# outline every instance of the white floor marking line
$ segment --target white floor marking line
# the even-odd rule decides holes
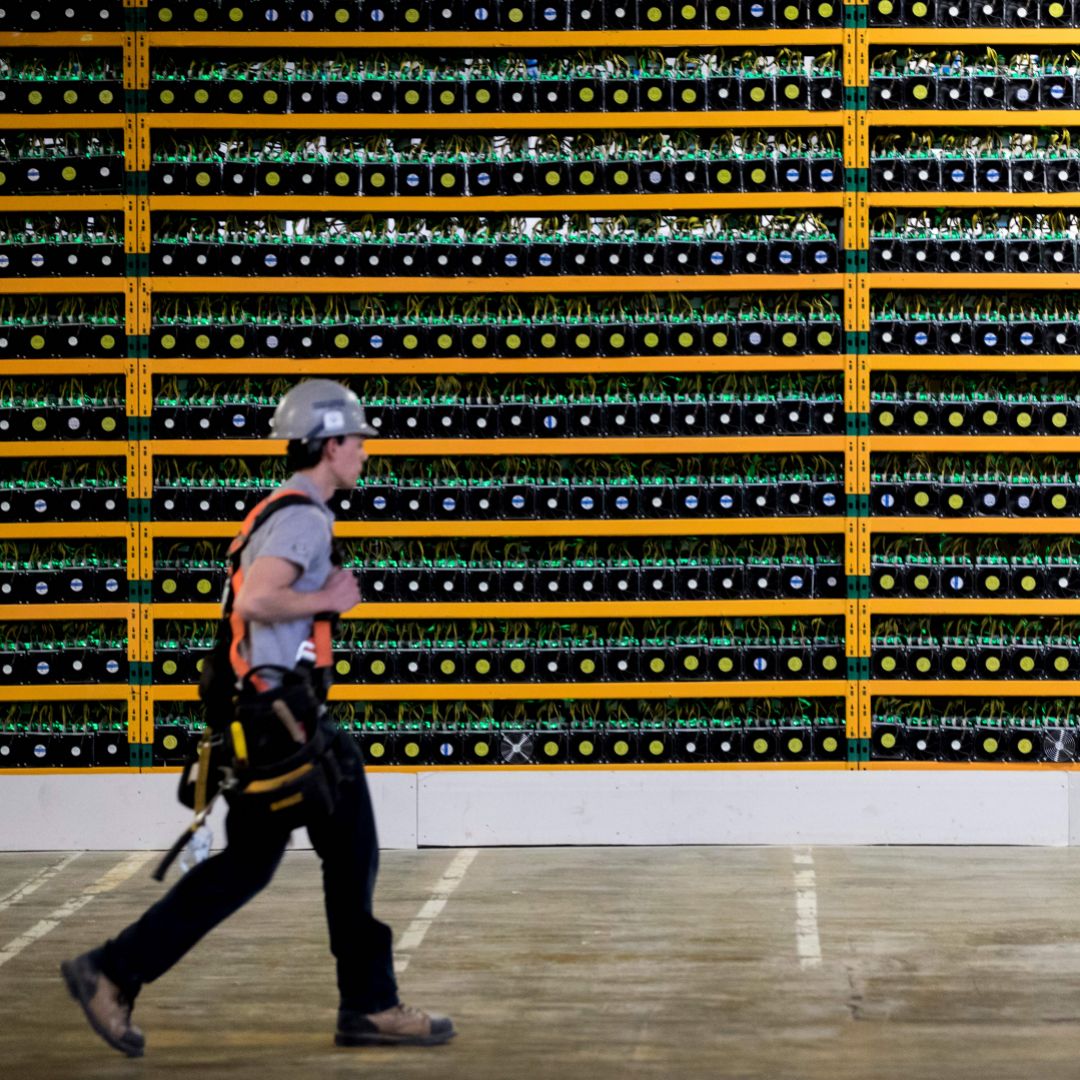
[[[42,869],[11,891],[0,898],[0,912],[4,911],[33,893],[62,871],[84,853],[80,851],[66,855],[56,863]]]
[[[452,894],[461,882],[468,868],[478,854],[478,849],[464,849],[458,853],[433,889],[432,894],[403,933],[395,946],[395,954],[408,953],[418,948],[435,918],[440,914]],[[396,955],[394,965],[395,974],[400,974],[407,969],[411,957]]]
[[[796,943],[801,969],[806,970],[821,966],[822,957],[817,918],[816,874],[813,868],[813,856],[808,848],[797,851],[793,856],[796,909]]]
[[[31,944],[51,932],[64,919],[75,913],[99,895],[111,891],[128,879],[158,853],[152,852],[138,852],[127,857],[75,896],[70,898],[23,934],[9,942],[0,949],[0,967],[17,956]]]

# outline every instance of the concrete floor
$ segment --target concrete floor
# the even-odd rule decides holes
[[[126,1061],[94,1037],[57,978],[57,964],[127,922],[160,893],[147,864],[114,890],[94,895],[93,885],[124,858],[123,853],[84,853],[56,872],[61,855],[0,854],[0,1075],[14,1080],[148,1076],[266,1080],[349,1076],[494,1080],[723,1077],[843,1080],[918,1078],[1073,1078],[1080,1072],[1080,849],[608,848],[600,849],[481,849],[418,946],[398,955],[409,962],[401,980],[404,1000],[452,1013],[461,1034],[449,1046],[427,1049],[336,1050],[330,1042],[336,1002],[314,855],[292,851],[271,887],[141,996],[135,1016],[149,1037],[146,1059]],[[401,937],[457,855],[454,851],[385,852],[376,909]],[[42,919],[57,925],[27,944],[24,935]]]

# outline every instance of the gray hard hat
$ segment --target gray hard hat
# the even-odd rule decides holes
[[[327,379],[312,379],[299,383],[282,398],[275,411],[271,424],[273,435],[278,438],[307,442],[352,434],[364,436],[375,436],[379,433],[367,423],[363,408],[354,392],[338,382]]]

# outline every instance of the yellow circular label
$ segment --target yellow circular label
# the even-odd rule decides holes
[[[661,673],[665,668],[665,662],[660,657],[654,657],[650,662],[649,666],[651,671],[655,673]]]
[[[475,94],[475,98],[479,103],[484,104],[488,103],[491,99],[491,92],[485,88],[479,88]]]
[[[1067,417],[1065,413],[1057,412],[1052,415],[1051,420],[1053,427],[1061,428],[1065,426],[1067,422]]]
[[[163,748],[167,750],[175,750],[179,744],[178,738],[172,734],[168,734],[163,739]]]
[[[440,92],[439,99],[440,103],[444,105],[449,105],[454,103],[456,99],[456,95],[454,91],[448,90],[444,90]]]
[[[915,493],[914,499],[915,505],[919,507],[924,507],[928,505],[929,501],[929,497],[928,493],[921,491]]]
[[[726,6],[719,6],[714,10],[715,17],[720,21],[728,21],[731,17],[731,9]]]
[[[649,22],[658,22],[662,17],[662,10],[656,7],[649,7],[646,14]]]
[[[415,24],[420,20],[420,11],[415,8],[410,8],[406,11],[405,18],[407,22]]]
[[[831,18],[834,9],[831,3],[823,3],[818,6],[819,14],[824,18]]]
[[[897,742],[896,736],[891,732],[887,732],[882,734],[880,741],[881,745],[886,749],[890,749],[894,748]]]
[[[506,347],[514,349],[520,348],[522,344],[522,340],[520,336],[516,334],[509,334],[505,340]]]
[[[756,102],[760,102],[764,100],[765,96],[765,89],[759,86],[756,86],[750,90],[750,99]]]
[[[546,348],[552,348],[556,343],[556,338],[554,334],[548,333],[544,333],[541,337],[541,344]]]
[[[594,183],[595,179],[595,174],[590,170],[584,170],[579,173],[578,179],[579,183],[588,186]]]
[[[1059,18],[1063,16],[1065,10],[1063,4],[1056,2],[1049,4],[1049,14],[1054,18]]]
[[[921,2],[916,2],[912,7],[912,11],[915,16],[920,18],[925,17],[928,11],[928,8],[926,4]]]
[[[176,345],[176,339],[174,335],[166,334],[161,337],[161,346],[166,349],[173,349]]]
[[[454,661],[450,659],[445,659],[440,662],[440,673],[447,675],[453,674],[456,670],[456,665]]]
[[[677,336],[677,343],[680,347],[687,348],[693,344],[694,339],[692,333],[683,331]]]
[[[990,591],[996,591],[1000,586],[1000,579],[995,575],[989,575],[985,581],[985,587]]]
[[[620,348],[624,345],[626,340],[624,335],[618,332],[610,334],[609,341],[610,345],[615,348]]]
[[[928,94],[928,86],[924,84],[916,84],[913,88],[912,92],[914,97],[918,100],[923,100],[927,98]]]
[[[784,96],[790,100],[794,100],[798,97],[800,92],[798,86],[794,84],[787,84],[784,89]]]
[[[475,671],[479,674],[486,674],[490,672],[491,666],[490,662],[486,659],[479,659],[475,665]]]
[[[488,743],[484,741],[479,741],[473,745],[473,752],[476,757],[487,757],[490,751],[490,747]]]
[[[797,657],[790,657],[788,660],[788,670],[794,672],[800,672],[803,668],[803,662],[801,658]]]
[[[712,336],[712,343],[719,348],[725,348],[728,342],[728,335],[721,331],[717,331]]]
[[[6,183],[6,174],[2,171],[0,171],[0,187]]]
[[[717,180],[719,183],[726,184],[730,183],[733,175],[731,171],[727,169],[720,169],[717,173]]]
[[[177,588],[177,583],[175,579],[168,578],[162,582],[162,589],[164,593],[170,595],[176,592]]]
[[[455,186],[457,178],[451,173],[444,173],[440,175],[439,183],[444,188],[450,188]]]
[[[166,660],[161,667],[165,675],[174,675],[177,671],[178,667],[175,661],[171,660]]]
[[[623,740],[617,740],[613,746],[613,752],[618,756],[624,756],[628,753],[630,748],[628,743]]]
[[[929,416],[927,412],[923,410],[917,410],[913,416],[913,422],[918,426],[925,426],[929,420]]]
[[[796,20],[799,16],[799,11],[798,7],[791,5],[784,8],[784,16],[787,20],[792,21]]]
[[[196,174],[196,182],[197,186],[204,187],[209,186],[211,179],[209,172],[201,171]]]
[[[691,104],[697,101],[697,92],[692,88],[683,88],[681,92],[681,100],[686,104]]]
[[[35,105],[39,104],[43,101],[43,96],[41,92],[36,90],[31,90],[28,95],[28,100],[30,104]]]
[[[242,21],[244,14],[242,8],[235,7],[229,10],[228,16],[230,20],[236,22]]]
[[[558,172],[554,170],[549,170],[545,175],[544,179],[546,184],[553,186],[559,184],[560,176]]]
[[[244,96],[242,90],[235,88],[229,92],[228,97],[229,101],[234,104],[238,104],[242,102]]]
[[[68,181],[75,179],[76,175],[76,169],[71,166],[65,166],[62,171],[62,178]]]
[[[838,742],[836,738],[832,736],[828,736],[823,740],[822,745],[825,752],[832,753],[838,749]]]
[[[886,15],[891,14],[894,8],[894,6],[891,0],[880,0],[878,7],[879,13]]]
[[[376,172],[367,177],[367,181],[372,187],[379,188],[386,185],[386,178],[384,174]],[[335,177],[335,182],[340,186],[345,186],[348,182],[348,174],[344,173],[338,173]]]
[[[243,348],[245,338],[239,334],[234,334],[230,336],[229,341],[230,347],[236,349]]]
[[[30,342],[31,347],[35,349],[40,349],[44,347],[45,343],[44,335],[36,334],[31,337]]]
[[[700,662],[698,657],[692,655],[684,658],[683,664],[685,669],[689,671],[695,671],[700,667]]]
[[[203,578],[198,580],[196,587],[197,590],[200,594],[205,595],[211,592],[212,587],[212,583],[209,579]]]
[[[345,348],[349,343],[349,336],[343,333],[340,333],[334,336],[333,342],[336,348]]]
[[[472,347],[478,349],[482,349],[486,347],[487,343],[486,335],[478,333],[473,335],[470,340]]]
[[[403,339],[404,346],[409,349],[415,349],[418,345],[418,337],[413,334],[406,334]]]
[[[161,92],[158,99],[164,104],[170,104],[176,99],[173,91],[166,89]]]
[[[202,104],[207,102],[209,99],[209,92],[203,88],[198,88],[194,94],[194,100],[198,103]]]
[[[385,748],[383,744],[379,742],[373,742],[368,747],[367,751],[369,756],[376,759],[383,757],[385,754]]]
[[[617,185],[626,185],[629,180],[629,174],[624,170],[619,170],[615,171],[614,178]]]
[[[691,5],[683,5],[680,10],[680,15],[685,20],[693,20],[696,16],[696,8]]]
[[[519,658],[515,658],[510,665],[511,671],[516,674],[520,674],[524,672],[526,667],[525,662]]]
[[[897,663],[895,658],[891,656],[886,656],[882,658],[881,665],[882,670],[889,672],[895,670]]]
[[[984,740],[983,745],[984,753],[992,754],[997,752],[999,745],[998,740],[992,737],[989,737]]]
[[[985,666],[988,671],[995,672],[999,670],[1001,666],[1001,663],[998,657],[991,656],[986,658],[985,662]]]
[[[68,104],[72,104],[76,103],[78,99],[78,95],[76,91],[69,89],[64,92],[63,97],[64,102]],[[108,91],[104,92],[108,94]]]
[[[1053,509],[1064,509],[1067,503],[1067,499],[1065,495],[1060,493],[1057,493],[1052,496],[1051,502]]]
[[[647,99],[652,102],[657,102],[661,100],[662,96],[662,92],[660,88],[656,87],[651,87],[647,92]]]
[[[662,754],[664,749],[664,745],[662,741],[658,739],[649,741],[648,748],[649,753],[654,756],[658,756]]]
[[[962,425],[964,420],[963,414],[958,411],[954,411],[949,414],[948,419],[950,426],[954,427],[958,427]]]
[[[753,741],[752,747],[755,753],[760,754],[765,754],[768,750],[768,741],[762,738],[759,738]]]
[[[1029,656],[1022,656],[1019,665],[1022,671],[1028,672],[1032,671],[1035,665],[1034,657]]]
[[[159,11],[158,15],[159,21],[167,23],[172,21],[173,15],[172,11],[168,8],[164,8]]]
[[[647,347],[654,348],[658,346],[659,342],[659,336],[654,332],[649,332],[644,335],[644,342]]]
[[[404,95],[406,103],[411,104],[415,104],[419,102],[420,98],[419,92],[413,89],[411,89],[406,91],[405,95]]]
[[[788,749],[790,753],[797,754],[802,752],[804,744],[800,738],[796,737],[792,737],[788,742]]]
[[[895,579],[893,575],[889,574],[883,574],[879,580],[879,584],[883,589],[890,590],[895,587]]]
[[[594,100],[595,94],[594,90],[590,87],[582,87],[579,92],[579,100],[586,102],[590,102]]]
[[[1027,738],[1021,738],[1017,744],[1017,751],[1023,754],[1030,754],[1033,749],[1033,744],[1031,740]],[[1059,5],[1051,5],[1054,6],[1061,6]]]
[[[551,740],[544,743],[543,750],[544,755],[548,757],[553,757],[557,755],[559,751],[559,746],[557,742]]]
[[[951,666],[952,670],[958,672],[966,670],[967,664],[966,659],[960,656],[952,657]]]
[[[444,333],[437,336],[436,342],[439,348],[446,349],[450,348],[452,344],[452,337],[449,335]]]
[[[833,337],[832,333],[828,331],[819,331],[816,337],[818,345],[824,347],[829,345],[832,343]]]
[[[336,672],[343,675],[348,673],[350,669],[350,665],[348,661],[342,660],[336,661],[335,668]]]
[[[1022,428],[1027,428],[1031,426],[1033,418],[1030,413],[1020,413],[1017,417],[1017,425]]]
[[[826,655],[822,661],[822,665],[825,670],[830,671],[835,670],[838,664],[838,661],[836,657],[831,655]]]
[[[1067,658],[1063,656],[1055,657],[1054,666],[1055,670],[1059,672],[1065,672],[1069,666],[1069,662]]]
[[[594,744],[588,740],[583,740],[578,745],[578,752],[583,756],[587,756],[592,754],[594,750]]]
[[[420,747],[418,743],[414,742],[410,742],[405,745],[404,750],[405,755],[410,758],[414,758],[418,756],[420,752]]]
[[[346,9],[340,8],[335,11],[335,18],[337,22],[344,23],[348,21],[349,17],[349,11]]]
[[[344,171],[338,171],[334,176],[334,182],[336,186],[343,187],[348,185],[350,181],[350,177],[348,173]],[[376,173],[369,178],[373,186],[381,186],[383,179],[381,174]]]
[[[629,99],[629,93],[624,89],[620,88],[615,90],[612,96],[613,100],[616,104],[626,104]],[[617,175],[621,175],[626,176],[625,172]]]
[[[954,493],[948,497],[948,504],[951,509],[959,509],[963,506],[964,501],[962,496]]]
[[[207,9],[203,8],[197,8],[194,13],[194,21],[201,23],[207,22],[209,15]]]
[[[596,666],[595,662],[591,659],[583,659],[580,665],[581,672],[585,674],[591,674],[595,672]]]
[[[587,348],[591,341],[591,336],[585,333],[578,333],[574,339],[576,347],[581,348]]]
[[[914,581],[915,589],[924,590],[928,588],[930,582],[928,576],[924,574],[920,574],[915,577]]]
[[[382,660],[376,660],[371,663],[370,668],[371,673],[377,675],[383,675],[386,671],[386,663]]]
[[[39,432],[44,431],[47,425],[45,418],[41,416],[33,417],[32,424],[33,431]]]
[[[114,336],[110,334],[104,334],[99,341],[102,348],[109,349],[113,348],[116,344],[116,340]]]
[[[756,183],[763,183],[765,180],[767,175],[765,169],[757,168],[751,171],[751,180]]]
[[[522,22],[524,18],[524,11],[520,8],[512,8],[509,12],[509,21],[516,23]]]
[[[794,347],[797,343],[798,338],[796,334],[790,331],[788,331],[783,334],[781,339],[784,346],[790,348]]]
[[[718,662],[718,669],[722,672],[728,673],[732,671],[734,666],[733,661],[730,657],[721,657]]]
[[[1021,586],[1024,591],[1033,591],[1036,586],[1036,579],[1030,575],[1025,575],[1021,580]]]

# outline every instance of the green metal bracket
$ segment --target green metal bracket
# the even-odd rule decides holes
[[[152,767],[152,744],[129,743],[129,763],[131,767],[148,768]]]
[[[869,332],[847,332],[845,335],[845,352],[849,354],[855,354],[864,355],[869,353],[870,349]]]
[[[124,29],[129,32],[134,31],[144,31],[148,29],[148,7],[137,8],[133,7],[124,7],[125,24]]]
[[[128,498],[128,522],[148,522],[151,520],[150,516],[151,500],[147,499],[138,499]]]
[[[868,107],[868,86],[849,86],[845,88],[845,108],[849,110],[866,110]]]
[[[128,427],[128,440],[146,440],[151,437],[150,424],[150,417],[132,416],[127,417]]]
[[[127,349],[127,357],[130,359],[145,359],[149,358],[149,335],[129,335],[126,337]]]
[[[846,497],[846,517],[866,517],[870,516],[870,499],[869,494],[848,494]]]
[[[849,274],[856,273],[867,273],[869,270],[869,251],[865,250],[844,250],[844,272]]]
[[[128,195],[148,195],[150,186],[149,182],[150,178],[149,172],[145,170],[131,170],[124,172],[124,193]]]
[[[869,575],[848,575],[846,578],[846,594],[848,599],[870,599],[870,579]]]
[[[867,657],[847,657],[847,679],[855,681],[865,681],[870,679],[870,659]]]
[[[148,276],[150,271],[148,253],[127,253],[125,256],[125,277],[133,277]]]
[[[142,686],[152,685],[152,663],[147,661],[134,661],[129,666],[130,670],[129,681],[129,685]],[[140,583],[149,586],[151,582]]]
[[[149,604],[152,599],[152,582],[148,580],[136,579],[129,579],[128,584],[128,589],[129,593],[128,597],[129,603],[142,604]],[[132,665],[133,668],[139,665],[137,663]],[[132,681],[138,682],[133,676]]]
[[[845,28],[866,28],[868,25],[868,14],[869,10],[868,5],[845,4],[843,10],[844,16],[844,20],[843,24]]]
[[[847,741],[847,758],[850,763],[867,763],[870,759],[870,739],[853,739],[849,738]]]
[[[869,189],[869,169],[865,168],[847,168],[845,171],[845,190],[852,192],[867,192]]]
[[[143,113],[148,111],[148,91],[143,89],[124,89],[125,112],[130,113]]]
[[[870,433],[870,415],[867,413],[847,413],[845,416],[846,434],[849,436],[868,436]]]

